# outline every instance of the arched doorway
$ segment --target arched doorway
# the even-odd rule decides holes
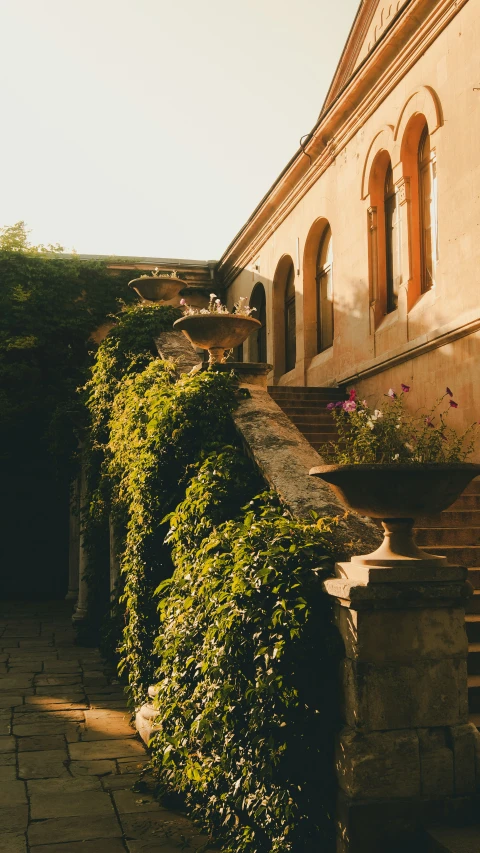
[[[250,356],[252,362],[267,362],[267,337],[266,314],[266,294],[263,284],[257,283],[252,292],[250,300],[250,307],[256,309],[253,315],[262,325],[252,335],[250,341]]]

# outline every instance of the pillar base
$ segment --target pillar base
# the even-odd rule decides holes
[[[83,621],[87,618],[88,614],[87,607],[78,608],[78,606],[72,616],[72,621],[75,623]]]
[[[78,589],[74,589],[72,590],[68,590],[67,595],[66,593],[65,600],[68,601],[76,601],[78,598]]]
[[[460,822],[469,820],[480,802],[480,770],[475,756],[480,754],[480,734],[468,720],[467,669],[466,662],[468,646],[465,628],[465,603],[472,591],[464,567],[441,565],[434,567],[416,560],[412,568],[392,561],[390,566],[364,565],[355,561],[336,564],[336,577],[325,581],[324,590],[334,598],[334,617],[345,648],[345,656],[340,669],[341,712],[345,724],[336,741],[336,773],[339,792],[337,816],[338,841],[336,853],[425,853],[425,829],[456,814]]]

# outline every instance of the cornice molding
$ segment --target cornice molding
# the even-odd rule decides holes
[[[336,153],[349,142],[443,30],[469,0],[439,0],[432,11],[431,0],[413,0],[403,11],[394,26],[371,54],[315,128],[309,141],[296,155],[222,256],[217,268],[227,287],[260,250],[263,245],[326,170],[335,160]],[[398,45],[402,38],[406,39],[400,51]],[[312,157],[312,163],[304,156],[306,152]]]

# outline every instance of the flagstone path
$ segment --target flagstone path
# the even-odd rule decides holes
[[[132,728],[121,686],[109,680],[107,668],[98,650],[75,645],[69,607],[63,602],[37,604],[3,603],[0,610],[0,853],[166,853],[209,851],[208,840],[183,814],[162,808],[148,793],[135,793],[131,790],[147,760],[145,749]]]

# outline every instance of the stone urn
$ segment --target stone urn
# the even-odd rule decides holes
[[[193,346],[208,350],[209,354],[209,364],[225,362],[225,352],[238,346],[244,342],[253,331],[261,325],[260,321],[250,317],[225,313],[188,314],[173,323],[175,329],[183,332],[189,340]]]
[[[351,565],[375,568],[387,568],[390,573],[396,569],[400,570],[399,577],[405,577],[405,573],[412,569],[412,577],[418,579],[420,569],[425,580],[434,577],[436,569],[449,566],[446,557],[427,553],[415,544],[413,533],[415,518],[419,516],[437,514],[448,508],[461,494],[472,479],[480,474],[480,464],[465,463],[379,464],[322,465],[311,469],[309,473],[326,481],[345,505],[361,515],[381,519],[385,533],[383,542],[377,550],[369,554],[352,557]],[[396,574],[381,579],[396,580]]]
[[[176,297],[179,293],[181,289],[185,287],[185,282],[175,276],[165,275],[153,275],[137,278],[132,280],[128,283],[137,293],[141,298],[143,302],[151,303],[168,302]]]

